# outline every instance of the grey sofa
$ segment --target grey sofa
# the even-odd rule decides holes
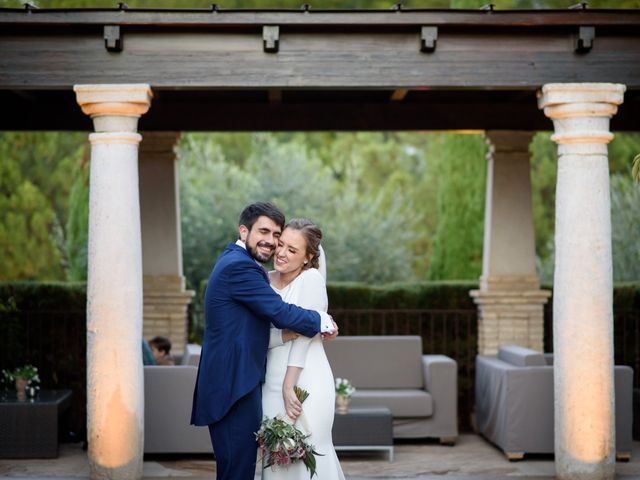
[[[186,348],[182,359],[183,365],[169,366],[144,366],[145,406],[144,453],[212,453],[212,448],[207,428],[190,425],[193,391],[196,379],[199,356],[199,346],[193,345]]]
[[[554,453],[554,411],[553,356],[517,346],[509,345],[500,347],[498,355],[488,356],[480,355],[476,357],[476,421],[479,432],[502,450],[510,460],[522,459],[526,453]],[[633,370],[627,366],[615,366],[614,371],[615,383],[616,441],[617,459],[630,459],[632,444],[632,394]]]
[[[341,336],[332,341],[325,342],[325,349],[335,377],[349,378],[357,389],[351,401],[351,406],[386,406],[391,410],[393,417],[393,438],[439,438],[442,443],[453,444],[458,436],[457,415],[457,365],[454,360],[443,355],[422,355],[422,339],[418,336]]]

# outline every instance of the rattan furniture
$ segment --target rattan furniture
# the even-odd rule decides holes
[[[72,394],[71,390],[42,390],[35,398],[22,401],[17,399],[15,393],[8,393],[0,396],[0,458],[56,458],[58,454],[58,419],[62,412],[69,407]]]

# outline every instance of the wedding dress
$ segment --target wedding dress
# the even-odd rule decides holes
[[[271,328],[270,348],[267,355],[267,370],[262,392],[263,415],[269,417],[284,416],[286,412],[282,395],[282,385],[288,365],[303,368],[298,380],[297,385],[309,392],[309,396],[302,405],[303,412],[295,426],[310,436],[307,441],[312,444],[320,455],[316,456],[317,466],[317,480],[345,480],[332,441],[332,431],[335,403],[335,387],[333,375],[325,353],[320,335],[310,338],[300,336],[295,340],[282,344],[280,329]],[[281,291],[271,286],[287,302],[309,309],[327,311],[328,302],[324,278],[317,269],[306,269]],[[283,467],[274,466],[263,470],[262,480],[302,480],[310,476],[303,462]]]

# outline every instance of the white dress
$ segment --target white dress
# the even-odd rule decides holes
[[[317,466],[317,480],[345,480],[332,441],[332,431],[335,403],[335,387],[333,375],[323,347],[323,343],[319,334],[312,339],[301,336],[293,341],[282,343],[280,330],[272,327],[267,362],[266,376],[262,391],[263,415],[270,417],[286,415],[282,393],[282,386],[288,365],[302,368],[297,385],[309,392],[309,396],[302,405],[303,412],[295,426],[310,436],[308,440],[322,456],[316,456]],[[281,291],[272,286],[285,302],[313,310],[327,311],[328,302],[324,277],[315,269],[306,269],[297,278]],[[263,470],[261,478],[275,480],[302,480],[310,477],[304,463],[300,462],[286,467],[271,467]]]

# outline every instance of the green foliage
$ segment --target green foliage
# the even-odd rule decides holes
[[[637,183],[640,183],[640,154],[635,157],[633,161],[632,172],[632,176]]]
[[[395,283],[377,286],[353,283],[331,282],[327,285],[330,309],[423,309],[427,308],[438,309],[476,309],[475,304],[469,295],[469,291],[478,287],[477,282],[446,281],[437,282]]]
[[[83,161],[79,167],[71,188],[69,196],[69,209],[66,227],[67,237],[66,245],[68,261],[68,279],[71,281],[86,281],[87,277],[88,222],[89,212],[89,167],[88,162]]]
[[[612,235],[613,271],[615,281],[631,281],[640,279],[640,186],[626,175],[614,174],[611,178]]]
[[[343,134],[334,142],[321,142],[315,134],[187,134],[179,147],[184,270],[192,285],[197,285],[209,275],[213,262],[225,245],[237,238],[237,218],[243,206],[253,201],[266,200],[274,202],[287,214],[287,218],[307,217],[318,223],[323,230],[323,242],[330,265],[331,279],[376,282],[413,279],[413,256],[410,239],[415,236],[411,229],[411,203],[400,194],[400,186],[385,188],[385,178],[368,179],[367,163],[372,157],[385,158],[389,144],[372,142],[369,136]],[[351,141],[350,154],[335,155],[336,144],[342,146]],[[401,145],[394,143],[396,149],[402,149]],[[231,145],[228,153],[225,147]]]
[[[39,382],[38,369],[31,364],[25,365],[8,370],[2,370],[3,378],[4,376],[5,381],[13,382],[18,378],[22,378],[29,381]]]
[[[481,274],[483,236],[486,171],[485,153],[487,148],[482,137],[478,135],[467,135],[439,134],[436,139],[440,146],[438,163],[440,176],[437,203],[437,224],[433,243],[432,260],[428,276],[432,280],[467,279],[476,278]]]
[[[60,253],[57,248],[52,233],[55,215],[45,196],[28,180],[23,180],[8,194],[0,195],[0,279],[56,279],[62,276]],[[4,167],[11,166],[10,162],[6,162]]]
[[[17,315],[21,311],[53,310],[82,311],[86,310],[86,285],[82,283],[54,282],[0,282],[0,312],[2,319],[6,318],[4,312],[10,311]]]
[[[621,310],[636,311],[640,310],[640,282],[621,282],[616,284],[613,292],[614,306],[615,310]]]
[[[83,150],[85,136],[81,134],[70,134],[21,132],[21,133],[0,133],[0,280],[18,279],[60,280],[66,278],[67,257],[65,243],[65,232],[62,227],[66,222],[70,185]]]

